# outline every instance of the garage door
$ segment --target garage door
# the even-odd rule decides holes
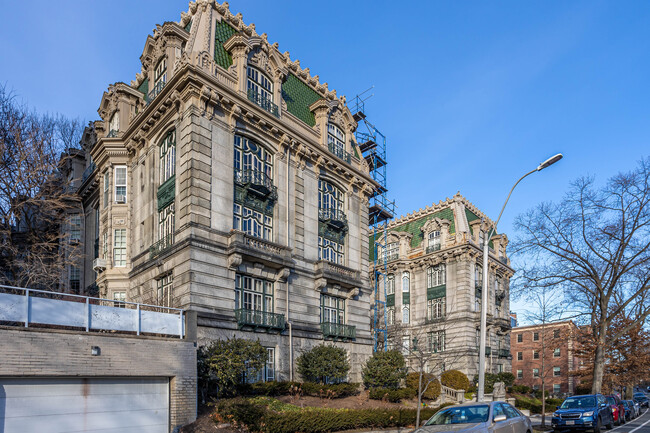
[[[68,379],[54,378],[30,379],[0,378],[0,433],[63,433],[82,432],[161,433],[168,433],[169,401],[169,382],[167,378],[158,379],[108,378],[72,378]]]

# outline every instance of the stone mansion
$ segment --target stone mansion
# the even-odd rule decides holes
[[[377,242],[379,252],[376,263],[377,276],[386,282],[380,281],[380,294],[386,305],[385,323],[389,347],[401,349],[405,355],[413,357],[415,343],[418,351],[424,352],[428,371],[439,374],[446,369],[459,369],[473,379],[478,372],[478,357],[481,298],[483,278],[482,265],[482,247],[485,234],[494,223],[465,198],[458,194],[451,198],[389,222],[386,238],[369,239]],[[511,372],[509,294],[509,280],[513,274],[506,252],[507,236],[503,234],[492,236],[489,245],[489,271],[487,323],[486,373]]]
[[[199,0],[191,3],[178,22],[165,22],[146,38],[141,58],[142,68],[130,84],[118,82],[109,86],[98,107],[99,118],[85,131],[78,193],[83,204],[81,239],[86,259],[69,275],[80,291],[123,303],[136,302],[187,309],[187,335],[202,344],[217,339],[236,337],[259,340],[268,351],[268,362],[262,374],[264,380],[294,380],[294,361],[302,350],[329,340],[347,349],[352,367],[349,379],[359,382],[361,367],[372,352],[369,315],[371,300],[368,245],[368,199],[378,188],[354,138],[357,123],[344,99],[285,52],[229,10],[227,3]]]

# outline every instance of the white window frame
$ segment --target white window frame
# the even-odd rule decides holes
[[[168,132],[160,143],[159,148],[159,181],[161,185],[175,175],[175,166],[176,144],[176,136],[175,129]]]
[[[402,292],[405,293],[409,293],[410,291],[410,274],[407,270],[402,273]]]
[[[119,111],[115,111],[111,117],[110,121],[109,122],[109,135],[119,132],[120,123],[119,120]]]
[[[533,378],[538,378],[540,377],[539,373],[539,369],[537,368],[533,368],[535,369],[532,369]]]
[[[437,250],[441,249],[441,231],[439,230],[434,230],[429,233],[428,240],[428,247],[434,249],[432,250]],[[438,246],[438,249],[433,247]]]
[[[127,245],[127,240],[126,229],[114,229],[113,246],[113,267],[125,267],[127,259],[126,255]]]
[[[440,286],[446,284],[446,267],[444,263],[437,264],[439,265],[430,266],[427,270],[427,287],[430,288]]]
[[[238,203],[234,203],[233,218],[233,228],[236,230],[242,231],[248,235],[270,241],[273,241],[273,217],[262,212],[247,207]]]
[[[128,171],[126,165],[120,165],[114,167],[114,200],[117,204],[117,197],[123,195],[124,197],[124,202],[127,202],[128,187],[127,182],[128,184]],[[124,178],[123,183],[118,183],[118,170],[124,170]],[[118,192],[118,188],[124,188],[124,193],[122,194]]]
[[[386,312],[387,310],[387,325],[394,325],[395,323],[395,308],[394,306],[392,307],[387,307]]]
[[[173,273],[168,274],[163,276],[157,280],[157,304],[161,306],[168,307],[173,307]]]
[[[256,311],[260,312],[273,313],[274,309],[274,282],[245,275],[236,274],[235,281],[235,309],[243,309],[247,311]]]
[[[166,84],[167,62],[167,58],[165,55],[156,65],[154,72],[154,84],[153,88],[156,93],[155,94],[159,93]],[[160,89],[157,88],[160,84]]]
[[[439,330],[433,331],[428,333],[428,348],[430,353],[437,353],[444,352],[446,348],[446,330]]]
[[[345,142],[346,138],[345,133],[336,125],[332,123],[328,123],[328,136],[327,134],[328,146],[331,145],[334,150],[334,153],[338,155],[343,155],[346,150]]]
[[[441,297],[439,298],[427,299],[427,320],[442,319],[446,316],[446,297]]]
[[[395,293],[395,279],[394,274],[388,274],[386,278],[386,295],[394,295]]]
[[[273,82],[262,72],[254,67],[248,66],[247,69],[247,90],[254,92],[262,100],[273,102]]]
[[[114,306],[117,307],[122,308],[126,308],[126,292],[124,291],[115,291],[113,292],[113,296]]]
[[[330,239],[319,236],[318,239],[318,256],[319,260],[325,260],[334,263],[343,265],[345,256],[344,249],[345,248],[344,244],[334,241]]]
[[[104,186],[103,197],[104,203],[103,201],[103,206],[105,209],[108,205],[109,201],[110,179],[110,172],[111,171],[107,170],[104,174]]]
[[[553,377],[561,377],[561,367],[554,367],[553,370]]]
[[[553,393],[555,394],[559,394],[561,391],[561,384],[553,384]]]
[[[328,323],[345,324],[345,299],[337,297],[321,294],[321,314],[320,323]]]
[[[69,218],[70,234],[69,239],[70,243],[76,243],[81,242],[82,224],[82,218],[80,214],[71,214]]]
[[[402,343],[401,345],[402,353],[405,357],[406,356],[409,354],[410,350],[410,337],[408,336],[402,336]]]
[[[408,305],[404,305],[402,308],[402,323],[405,324],[409,324],[410,322],[410,308]]]
[[[516,370],[516,375],[517,379],[523,379],[523,370]]]
[[[559,348],[558,348],[554,349],[554,351],[553,355],[556,359],[557,358],[561,357],[561,349]]]

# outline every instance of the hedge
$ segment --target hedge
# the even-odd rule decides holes
[[[409,388],[401,388],[397,389],[387,388],[373,388],[369,390],[369,398],[375,400],[383,400],[385,399],[390,402],[396,403],[404,399],[410,399],[414,398],[418,395],[415,389]]]
[[[531,413],[536,414],[541,413],[542,409],[542,401],[539,399],[523,396],[517,396],[515,402],[515,406],[520,409],[528,409]],[[562,405],[563,399],[549,398],[546,401],[546,410],[547,412],[555,410],[556,406]]]
[[[216,409],[221,418],[231,421],[236,425],[246,426],[251,432],[276,433],[291,433],[295,432],[310,433],[321,433],[344,430],[367,428],[377,429],[382,428],[414,426],[416,418],[416,409],[353,409],[301,408],[273,410],[273,404],[268,401],[263,402],[248,399],[238,398],[219,402]],[[437,409],[423,408],[421,412],[421,419],[427,419],[433,415]],[[287,406],[281,403],[280,407]]]

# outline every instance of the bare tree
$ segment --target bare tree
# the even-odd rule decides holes
[[[69,120],[63,117],[41,116],[29,111],[27,107],[18,103],[14,95],[0,85],[0,282],[13,285],[35,287],[48,289],[57,287],[66,268],[66,261],[74,257],[69,254],[62,254],[61,248],[66,235],[61,228],[65,221],[67,211],[75,206],[75,198],[68,186],[68,179],[62,176],[58,168],[68,155],[70,150],[80,139],[82,129],[80,120]]]
[[[574,182],[565,198],[558,204],[544,203],[517,218],[515,224],[519,236],[512,244],[514,255],[521,259],[519,282],[532,290],[546,289],[562,291],[567,304],[579,312],[588,324],[595,341],[594,365],[592,385],[592,393],[601,392],[606,348],[636,325],[645,323],[650,315],[650,303],[643,295],[650,287],[650,158],[640,161],[636,170],[615,175],[602,188],[596,185],[593,178],[581,178]],[[638,312],[634,320],[621,328],[613,329],[610,325],[616,316],[634,309]]]

